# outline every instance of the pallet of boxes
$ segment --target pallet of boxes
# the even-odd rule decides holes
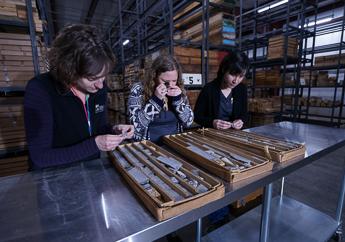
[[[27,83],[34,75],[34,70],[31,41],[29,33],[28,27],[16,27],[3,25],[0,34],[0,63],[1,67],[0,84],[0,176],[11,175],[26,172],[28,168],[27,146],[25,136],[23,112],[23,91]],[[0,3],[0,19],[20,24],[27,22],[26,0],[2,0]],[[39,68],[42,73],[46,70],[46,62],[45,58],[47,50],[41,40],[42,28],[42,22],[39,18],[35,0],[32,1],[33,17],[36,30],[36,42],[38,55],[40,64]],[[12,90],[21,90],[14,92]]]

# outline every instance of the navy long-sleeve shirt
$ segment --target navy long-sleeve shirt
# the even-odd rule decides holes
[[[92,131],[90,136],[89,128],[82,101],[70,91],[64,91],[58,83],[54,79],[50,73],[45,73],[30,80],[27,86],[24,101],[24,113],[26,134],[31,164],[33,169],[60,165],[80,161],[92,159],[99,157],[99,150],[95,141],[95,136],[101,134],[110,133],[111,128],[107,123],[106,109],[107,91],[105,87],[94,94],[91,94],[89,100],[89,107]]]

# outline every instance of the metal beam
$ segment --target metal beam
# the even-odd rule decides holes
[[[48,22],[50,30],[49,32],[51,33],[52,37],[52,38],[56,38],[55,37],[59,30],[58,25],[58,21],[56,11],[56,4],[55,0],[45,0],[47,8],[49,12],[49,14],[51,21],[49,22]],[[48,21],[49,21],[49,17],[48,16]]]
[[[36,34],[35,25],[33,17],[32,3],[31,0],[26,0],[27,15],[29,27],[30,36],[32,52],[33,62],[35,76],[40,74],[38,56],[37,45],[36,38]]]
[[[88,12],[87,11],[87,16],[85,17],[84,22],[86,24],[90,24],[90,23],[92,19],[96,8],[99,1],[100,0],[91,0],[91,1]]]

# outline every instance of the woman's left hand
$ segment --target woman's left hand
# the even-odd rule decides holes
[[[171,86],[168,88],[167,95],[168,96],[172,96],[174,97],[180,95],[182,93],[181,89],[177,86]]]
[[[131,125],[120,124],[118,125],[113,126],[113,131],[114,129],[115,134],[119,134],[124,136],[127,139],[129,139],[133,137],[134,133],[134,127],[135,126]]]
[[[233,128],[238,130],[242,128],[243,126],[243,121],[240,119],[236,119],[238,120],[234,120],[232,124],[232,126]]]

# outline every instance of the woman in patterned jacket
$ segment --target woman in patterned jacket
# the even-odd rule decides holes
[[[188,127],[192,124],[194,116],[193,112],[187,98],[182,79],[181,68],[178,62],[171,56],[159,56],[154,61],[144,83],[137,83],[132,86],[128,102],[128,108],[131,122],[134,126],[135,130],[134,135],[134,140],[150,140],[158,144],[162,143],[161,136],[182,132],[184,127]]]

